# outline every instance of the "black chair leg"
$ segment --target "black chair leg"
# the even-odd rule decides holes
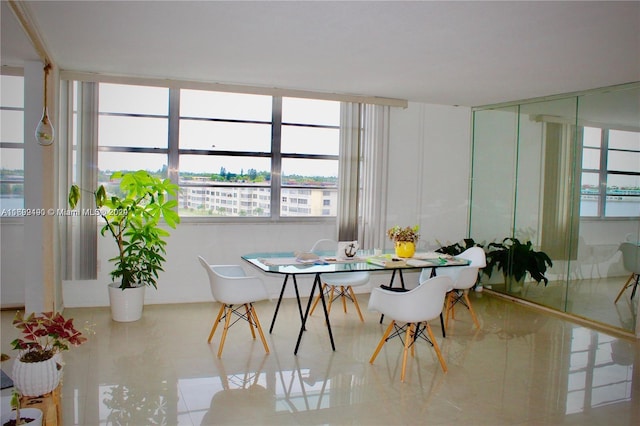
[[[630,298],[633,299],[636,293],[639,283],[640,278],[640,274],[636,274],[636,277],[634,285],[631,296]]]

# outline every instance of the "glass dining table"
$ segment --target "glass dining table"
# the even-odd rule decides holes
[[[332,349],[336,351],[326,303],[322,289],[321,275],[326,274],[362,271],[377,272],[391,271],[389,286],[393,288],[395,277],[399,276],[401,288],[405,288],[404,278],[401,272],[407,270],[417,270],[425,268],[432,268],[432,276],[435,275],[436,268],[452,266],[465,266],[469,261],[432,252],[426,253],[416,253],[412,259],[396,259],[392,252],[374,256],[373,250],[359,250],[353,258],[340,259],[335,257],[335,252],[327,253],[317,253],[319,258],[302,260],[293,252],[273,252],[253,253],[242,255],[242,259],[265,273],[279,274],[284,276],[283,282],[269,331],[272,333],[285,290],[290,278],[293,284],[301,320],[301,325],[294,351],[295,356],[298,352],[303,334],[306,330],[306,323],[316,290],[320,293],[326,325]],[[299,288],[296,277],[302,275],[313,275],[314,279],[309,296],[306,308],[303,312]],[[389,262],[379,262],[380,259],[387,259]]]

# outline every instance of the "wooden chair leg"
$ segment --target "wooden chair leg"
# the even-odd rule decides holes
[[[336,287],[332,285],[330,290],[327,307],[327,313],[329,314],[331,310],[332,305],[334,298],[334,293],[336,289]]]
[[[218,358],[221,358],[221,356],[223,349],[224,344],[229,327],[232,314],[232,308],[230,305],[226,310],[226,319],[224,328],[218,352]]]
[[[445,361],[441,353],[440,349],[434,336],[431,328],[428,322],[425,322],[426,326],[429,337],[432,343],[437,355],[442,368],[444,372],[448,371]]]
[[[364,319],[360,309],[359,306],[358,302],[352,287],[350,286],[348,286],[348,290],[350,293],[352,299],[355,306],[361,322],[364,322]]]
[[[252,320],[252,308],[253,307],[248,304],[244,304],[245,308],[247,319],[253,339],[255,339],[256,338],[253,321]]]
[[[223,303],[220,308],[219,312],[213,325],[209,336],[207,342],[210,343],[216,330],[220,320],[221,319],[225,309],[225,305]]]
[[[403,354],[403,359],[401,373],[401,382],[404,382],[406,367],[407,356],[409,348],[414,338],[413,333],[415,325],[416,324],[410,323],[407,327],[405,334],[405,344]]]
[[[474,311],[470,301],[468,297],[468,290],[465,290],[464,293],[465,302],[466,302],[472,317],[473,321],[477,329],[481,328],[480,327],[479,322]]]
[[[270,353],[263,331],[254,307],[251,304],[250,308],[252,321],[254,321],[257,328],[262,341],[264,347],[267,354]]]
[[[453,291],[451,291],[447,293],[445,305],[445,329],[448,329],[449,319],[453,309],[454,300]]]
[[[622,295],[626,289],[628,287],[630,282],[634,279],[634,273],[632,273],[619,292],[614,302],[614,304],[618,302],[619,299]]]
[[[321,291],[316,298],[314,302],[310,311],[309,310],[309,315],[312,315],[322,295],[326,290],[327,286],[326,284],[323,284]]]
[[[346,295],[344,286],[340,286],[340,295],[342,299],[343,305],[343,310],[346,315],[347,311]]]
[[[376,358],[391,332],[395,323],[395,320],[392,320],[387,328],[380,341],[369,362],[370,363],[372,364]]]

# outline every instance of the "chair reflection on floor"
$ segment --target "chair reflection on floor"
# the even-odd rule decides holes
[[[353,388],[349,385],[345,386],[345,382],[351,384],[354,380],[359,382],[364,375],[364,365],[360,362],[354,360],[336,359],[342,357],[334,352],[328,355],[326,365],[319,366],[315,363],[313,368],[306,368],[300,365],[299,358],[294,359],[295,365],[294,369],[286,371],[280,368],[278,372],[284,392],[284,401],[291,412],[314,411],[350,403],[353,397]]]
[[[228,424],[258,424],[263,419],[274,414],[276,410],[276,400],[273,392],[265,387],[267,380],[264,365],[268,355],[264,355],[260,367],[254,371],[250,369],[248,364],[242,372],[228,374],[225,367],[225,361],[217,360],[217,368],[220,374],[220,379],[223,389],[212,396],[209,409],[201,421],[201,425]]]
[[[621,244],[619,249],[622,253],[623,264],[625,269],[631,273],[631,274],[619,292],[614,302],[616,304],[627,288],[633,287],[630,299],[633,299],[636,293],[640,278],[640,246],[636,243],[626,241]]]

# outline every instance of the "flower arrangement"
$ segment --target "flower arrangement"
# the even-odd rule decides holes
[[[14,349],[22,351],[19,358],[23,362],[37,362],[49,359],[57,353],[68,349],[72,346],[78,346],[88,340],[73,326],[73,319],[66,319],[59,313],[47,312],[37,315],[32,313],[25,317],[21,311],[18,311],[13,321],[13,325],[21,331],[22,337],[14,340],[11,344]]]
[[[390,239],[395,242],[411,242],[416,243],[420,237],[419,230],[419,224],[412,227],[407,226],[404,229],[397,225],[387,230],[387,234]]]

